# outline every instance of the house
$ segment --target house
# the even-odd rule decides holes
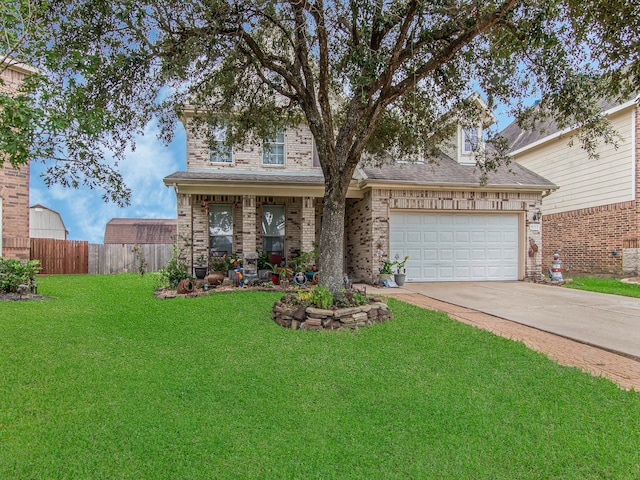
[[[560,188],[544,198],[541,207],[543,230],[543,265],[548,268],[555,252],[559,252],[565,273],[579,274],[638,275],[640,271],[640,111],[637,96],[623,101],[601,100],[600,108],[622,138],[618,146],[602,144],[598,146],[598,158],[590,158],[577,142],[571,147],[570,140],[578,130],[574,129],[560,130],[552,120],[538,125],[529,131],[523,131],[514,122],[501,133],[510,143],[512,156],[516,162],[556,184]]]
[[[175,219],[155,219],[133,218],[113,218],[106,224],[104,238],[104,244],[172,244],[176,242],[177,223]]]
[[[552,183],[517,164],[490,175],[487,185],[480,185],[480,174],[473,162],[472,150],[481,139],[481,129],[478,125],[474,135],[459,126],[453,143],[459,147],[439,156],[436,163],[400,163],[393,166],[374,167],[363,164],[357,169],[347,193],[345,232],[344,271],[352,280],[375,283],[383,259],[408,256],[406,281],[515,280],[541,276],[541,257],[537,250],[541,242],[540,226],[533,216],[541,207],[542,196],[555,187]],[[174,187],[177,197],[178,238],[188,240],[181,246],[190,264],[201,254],[268,252],[273,258],[290,257],[301,251],[311,251],[320,236],[324,182],[311,133],[307,125],[285,129],[262,145],[210,151],[208,141],[193,134],[189,126],[194,113],[187,110],[181,119],[187,128],[187,150],[186,169],[164,177],[165,186]]]
[[[67,231],[61,216],[58,212],[50,209],[40,204],[37,204],[30,207],[29,220],[29,230],[30,238],[49,238],[61,240],[66,240],[68,235]]]
[[[9,162],[4,161],[0,169],[0,256],[6,258],[14,258],[22,260],[29,260],[30,256],[29,225],[29,180],[30,176],[29,165],[23,165],[18,169],[14,169]],[[0,88],[9,93],[15,92],[25,77],[35,71],[32,67],[15,61],[8,57],[0,66],[0,77],[2,81]]]

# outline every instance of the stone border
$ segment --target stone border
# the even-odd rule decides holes
[[[375,299],[372,303],[365,305],[332,310],[309,307],[302,305],[292,305],[283,301],[286,297],[275,303],[272,312],[272,319],[279,325],[286,328],[309,330],[353,330],[371,325],[376,323],[380,323],[392,318],[392,313],[388,306],[379,299]]]

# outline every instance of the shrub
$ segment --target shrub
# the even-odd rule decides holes
[[[160,271],[163,282],[169,283],[170,288],[176,289],[180,281],[189,277],[189,267],[179,259],[179,253],[176,245],[174,245],[172,256],[167,264]]]
[[[318,308],[325,309],[329,309],[333,304],[333,295],[330,290],[326,287],[322,285],[316,285],[312,290],[311,300]]]
[[[14,259],[4,259],[0,258],[0,292],[10,293],[17,291],[17,287],[22,284],[30,285],[34,282],[35,276],[40,270],[40,264],[39,260],[35,260],[24,262]]]

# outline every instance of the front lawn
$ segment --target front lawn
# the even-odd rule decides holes
[[[52,297],[50,301],[0,302],[0,478],[236,479],[240,478],[415,479],[440,478],[533,479],[636,478],[640,469],[640,394],[619,389],[612,383],[554,363],[519,344],[449,319],[443,315],[391,300],[394,320],[354,332],[293,331],[278,327],[270,318],[270,309],[278,293],[236,292],[192,299],[156,300],[152,295],[154,280],[151,276],[118,275],[114,276],[54,276],[41,279],[39,293]]]
[[[572,279],[572,282],[565,284],[566,287],[571,288],[596,292],[640,298],[640,284],[626,283],[618,279],[585,277],[577,277]]]

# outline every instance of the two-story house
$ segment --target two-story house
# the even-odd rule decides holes
[[[29,165],[24,165],[15,170],[8,161],[4,161],[0,170],[0,256],[7,258],[14,258],[22,260],[29,260],[30,256],[29,223],[29,180],[30,176]],[[25,76],[34,72],[34,68],[7,58],[0,67],[2,81],[0,88],[11,93],[16,91]]]
[[[640,116],[639,97],[634,96],[624,101],[601,100],[601,109],[621,138],[616,145],[601,143],[597,148],[598,157],[590,157],[577,141],[569,143],[578,131],[571,128],[561,131],[553,121],[538,124],[533,129],[524,131],[513,122],[502,133],[510,143],[512,156],[516,162],[553,182],[560,188],[542,200],[543,226],[543,263],[549,267],[554,252],[559,252],[565,271],[572,274],[606,274],[619,276],[640,274]]]
[[[458,128],[454,143],[457,147],[436,159],[436,163],[398,163],[380,168],[363,165],[357,169],[347,195],[345,230],[345,251],[336,253],[344,256],[345,273],[353,280],[376,283],[382,259],[409,256],[406,266],[408,281],[514,280],[541,276],[541,256],[530,244],[541,245],[540,225],[535,215],[540,208],[543,194],[554,188],[553,184],[517,164],[489,175],[488,184],[480,185],[480,173],[474,164],[474,150],[482,140],[482,127],[473,129]],[[273,258],[288,257],[297,251],[310,251],[319,239],[322,222],[323,175],[315,152],[313,136],[306,125],[286,129],[260,146],[210,151],[207,141],[194,135],[189,127],[193,112],[186,111],[182,119],[187,131],[187,170],[171,174],[164,179],[165,185],[173,187],[177,196],[178,235],[191,262],[199,255],[213,252],[245,254],[259,250],[269,252]]]

